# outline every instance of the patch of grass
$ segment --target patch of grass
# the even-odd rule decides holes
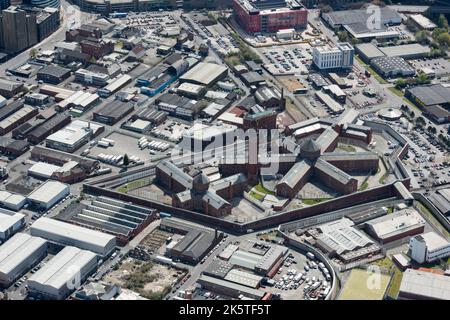
[[[390,285],[386,294],[389,297],[393,299],[396,299],[398,295],[400,288],[401,283],[403,275],[403,274],[399,268],[395,267],[395,270],[393,275],[391,279]]]
[[[139,268],[139,270],[131,274],[126,278],[125,287],[128,289],[136,291],[144,288],[145,284],[157,280],[158,276],[158,275],[147,274],[153,267],[153,263],[150,262],[143,265]]]
[[[379,182],[380,184],[384,184],[386,179],[389,175],[389,174],[387,171],[384,175],[379,178]]]
[[[373,288],[369,286],[373,274],[365,270],[357,269],[353,269],[350,274],[339,296],[338,300],[382,300],[384,296],[386,290],[389,283],[390,278],[388,275],[382,274],[380,276],[380,286],[375,287]]]
[[[393,93],[398,96],[402,98],[404,97],[404,93],[400,90],[395,87],[389,87],[388,89]]]
[[[360,186],[359,191],[363,191],[367,189],[369,185],[367,181],[365,182]]]
[[[383,78],[371,67],[368,66],[366,67],[370,74],[381,84],[387,84],[388,82]]]
[[[347,152],[356,152],[356,148],[354,146],[348,145],[339,145],[339,149],[341,149]]]
[[[129,191],[140,188],[149,184],[150,182],[146,179],[142,179],[134,181],[133,181],[123,185],[117,188],[117,191],[122,193],[126,193]]]
[[[257,191],[261,193],[269,194],[272,195],[276,195],[276,193],[270,190],[269,190],[262,185],[262,183],[259,183],[253,188]]]
[[[262,201],[264,197],[265,196],[261,194],[251,190],[249,193],[249,195],[259,201]]]
[[[374,261],[369,264],[374,265],[375,265],[381,268],[386,268],[384,269],[389,270],[394,264],[392,260],[388,257],[385,257],[385,258]]]
[[[317,198],[315,199],[302,199],[302,202],[307,205],[313,205],[332,199],[330,198]]]

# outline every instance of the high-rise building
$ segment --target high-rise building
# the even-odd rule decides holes
[[[60,24],[60,16],[59,9],[53,8],[35,8],[11,6],[1,12],[0,19],[0,48],[3,48],[7,52],[13,54],[24,50],[32,46],[41,41],[55,31],[56,31]]]
[[[2,43],[1,46],[7,51],[13,53],[19,52],[33,45],[38,42],[37,26],[36,21],[36,16],[33,14],[21,9],[17,7],[12,6],[2,11],[1,22]]]
[[[316,67],[322,70],[331,69],[341,69],[350,68],[353,66],[354,52],[354,48],[348,43],[338,43],[337,46],[329,48],[325,47],[315,47],[313,50],[313,61]]]
[[[7,8],[11,5],[11,1],[9,0],[0,0],[0,9],[3,10]]]
[[[29,0],[31,6],[35,7],[44,8],[49,7],[54,8],[58,8],[59,10],[60,4],[60,0]]]

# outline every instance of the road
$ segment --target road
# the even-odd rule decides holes
[[[209,265],[214,259],[218,259],[217,255],[225,249],[228,244],[235,242],[236,237],[229,235],[224,242],[221,242],[218,247],[214,248],[209,254],[204,262],[205,263],[199,263],[196,267],[188,266],[190,276],[189,279],[178,288],[175,293],[169,293],[166,297],[166,299],[170,299],[176,296],[177,292],[182,290],[186,290],[194,287],[195,283],[202,273]]]

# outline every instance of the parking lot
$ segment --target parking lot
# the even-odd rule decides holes
[[[310,52],[312,48],[308,45],[304,44],[304,45],[273,47],[262,51],[266,62],[264,66],[272,75],[286,75],[301,74],[305,75],[308,74],[308,69],[307,65],[311,62],[312,57]]]
[[[91,148],[89,153],[89,157],[96,159],[101,154],[107,155],[118,156],[127,154],[130,160],[134,157],[140,158],[136,162],[144,161],[145,162],[150,161],[152,156],[149,151],[149,149],[141,149],[138,144],[139,139],[131,135],[127,135],[117,132],[113,132],[105,138],[115,141],[114,145],[107,148],[96,146]]]
[[[330,290],[325,288],[331,288],[330,278],[329,274],[326,278],[324,270],[325,266],[314,258],[312,259],[298,252],[290,250],[290,252],[283,265],[274,277],[275,285],[270,291],[274,293],[279,293],[282,299],[286,300],[311,299],[315,300],[321,297],[324,297],[323,291]],[[311,256],[311,253],[306,254]]]
[[[447,60],[443,58],[433,59],[427,59],[423,59],[411,60],[409,61],[412,66],[418,71],[420,71],[424,69],[431,69],[431,71],[435,74],[436,78],[439,78],[444,77],[450,75],[450,61]]]

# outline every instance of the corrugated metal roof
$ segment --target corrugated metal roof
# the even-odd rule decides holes
[[[22,263],[30,257],[34,253],[41,248],[46,245],[46,240],[39,237],[35,237],[24,233],[18,233],[15,235],[0,247],[0,273],[8,275],[12,272]]]
[[[48,262],[37,272],[29,278],[28,282],[31,288],[37,284],[41,286],[46,286],[59,290],[71,282],[78,273],[91,263],[96,260],[96,254],[92,252],[84,250],[81,250],[75,247],[67,246]],[[78,275],[81,277],[84,275]]]

